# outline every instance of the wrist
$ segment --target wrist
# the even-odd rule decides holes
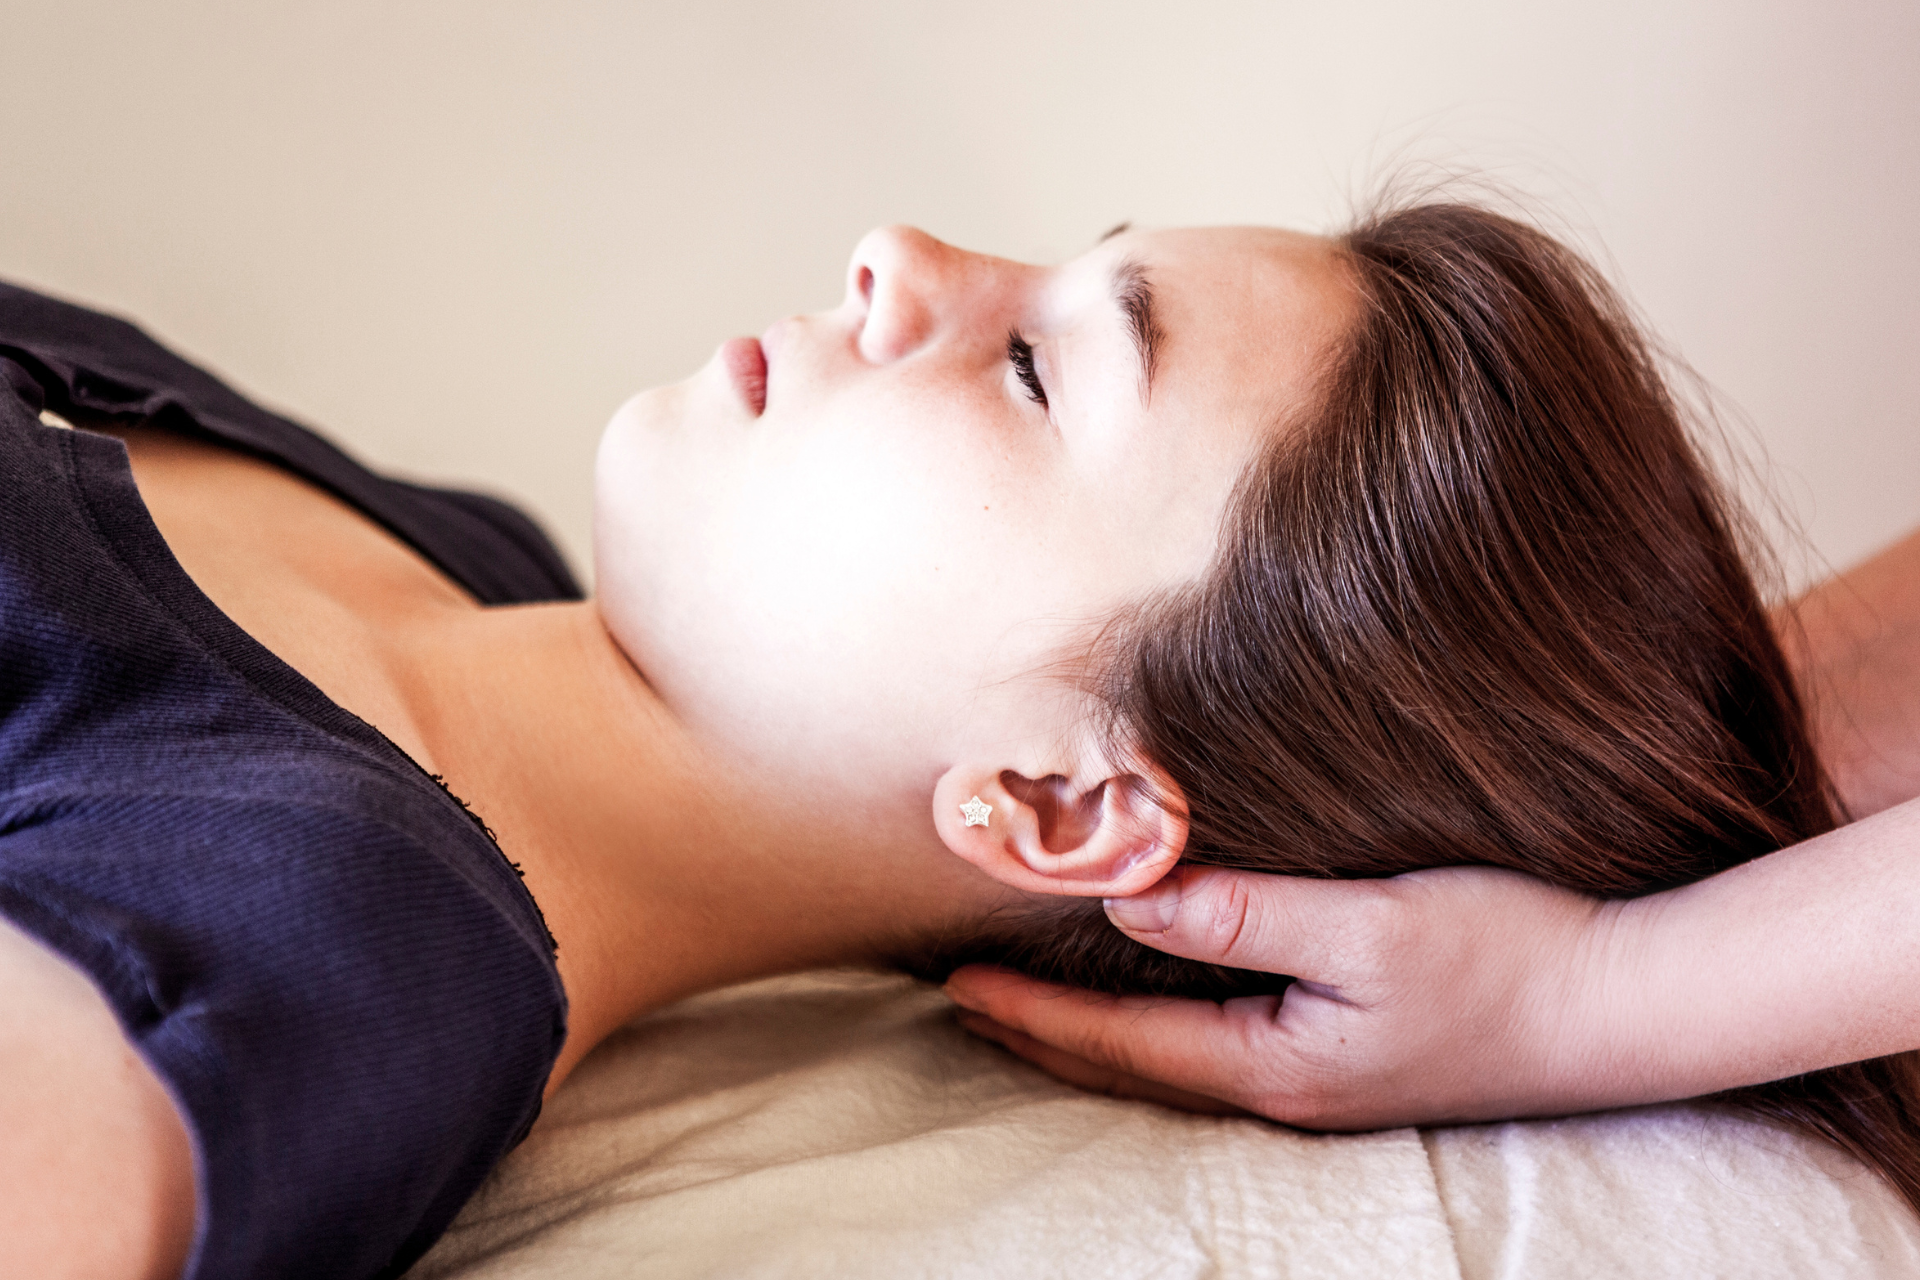
[[[1920,1047],[1920,927],[1919,800],[1681,887],[1636,899],[1601,903],[1563,893],[1568,910],[1538,915],[1552,926],[1515,983],[1532,1018],[1516,1017],[1516,1033],[1537,1037],[1538,1113],[1665,1102],[1763,1082]]]
[[[1718,877],[1639,898],[1599,903],[1583,937],[1578,1030],[1570,1036],[1583,1065],[1582,1085],[1594,1108],[1645,1105],[1701,1096],[1792,1074],[1813,1064],[1794,1064],[1766,1017],[1769,966],[1765,957],[1753,954],[1751,924],[1725,900],[1734,886],[1724,873]]]
[[[1548,993],[1549,1007],[1542,1011],[1548,1052],[1543,1093],[1559,1112],[1574,1112],[1668,1101],[1701,1092],[1683,1080],[1682,1046],[1666,1016],[1672,978],[1658,952],[1663,928],[1675,905],[1668,893],[1627,900],[1581,900],[1566,924],[1570,937],[1555,945],[1562,962]]]

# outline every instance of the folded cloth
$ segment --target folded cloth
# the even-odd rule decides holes
[[[1705,1107],[1672,1106],[1533,1123],[1458,1127],[1424,1133],[1464,1276],[1472,1280],[1570,1276],[1694,1280],[1701,1277],[1908,1277],[1920,1275],[1920,1220],[1880,1177],[1825,1144]]]
[[[692,1000],[637,1021],[592,1053],[409,1280],[631,1277],[1345,1277],[1477,1280],[1482,1277],[1855,1276],[1920,1274],[1920,1223],[1876,1178],[1833,1151],[1767,1128],[1695,1108],[1663,1108],[1569,1121],[1331,1137],[1307,1135],[1258,1121],[1201,1118],[1083,1094],[960,1032],[939,992],[896,975],[832,972],[756,983]]]

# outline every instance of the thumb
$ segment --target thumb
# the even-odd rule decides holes
[[[1355,938],[1372,936],[1374,929],[1355,927],[1363,923],[1378,924],[1381,904],[1391,895],[1386,882],[1321,880],[1200,867],[1177,867],[1152,887],[1134,896],[1103,900],[1110,922],[1133,939],[1169,953],[1204,962],[1333,984],[1348,966]]]

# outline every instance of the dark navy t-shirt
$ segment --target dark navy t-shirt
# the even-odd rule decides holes
[[[174,1095],[193,1137],[201,1206],[189,1278],[397,1276],[432,1243],[491,1168],[528,1131],[565,1032],[566,1003],[543,917],[484,826],[382,734],[337,705],[231,622],[186,576],[148,517],[118,439],[43,424],[40,413],[145,421],[264,458],[340,497],[408,543],[484,604],[579,598],[579,590],[553,546],[525,516],[490,498],[393,482],[369,472],[315,434],[256,406],[123,322],[0,284],[0,914],[85,970],[109,1001],[134,1045]]]

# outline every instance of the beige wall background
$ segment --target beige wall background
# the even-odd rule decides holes
[[[693,371],[723,338],[838,299],[846,254],[868,226],[906,220],[970,247],[1044,260],[1073,254],[1111,223],[1270,222],[1324,228],[1394,162],[1421,156],[1502,180],[1599,254],[1656,327],[1719,391],[1741,438],[1808,541],[1786,555],[1795,578],[1850,560],[1920,521],[1920,236],[1920,7],[1907,0],[1782,4],[1740,0],[1273,3],[866,3],[500,3],[411,0],[294,5],[0,1],[0,275],[131,316],[266,402],[322,427],[379,466],[506,491],[539,511],[585,569],[590,465],[599,427],[625,395]]]

